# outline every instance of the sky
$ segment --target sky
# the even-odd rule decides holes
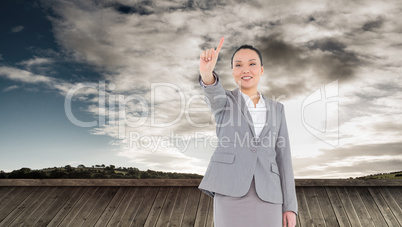
[[[198,81],[200,52],[208,48],[215,48],[223,35],[225,40],[215,69],[225,89],[232,90],[237,87],[231,74],[230,59],[234,49],[243,44],[251,44],[262,51],[264,70],[258,89],[265,97],[284,103],[291,146],[293,167],[296,178],[345,178],[402,170],[402,75],[402,4],[398,1],[268,1],[264,0],[242,1],[169,1],[163,0],[151,1],[99,0],[94,1],[64,0],[4,0],[0,5],[0,169],[7,172],[24,167],[35,169],[82,164],[86,166],[101,164],[169,172],[197,173],[203,175],[216,146],[216,134],[215,121],[206,104]]]

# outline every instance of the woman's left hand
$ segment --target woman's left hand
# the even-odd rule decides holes
[[[283,213],[283,227],[295,227],[296,223],[296,214],[294,212],[290,211],[287,211]]]

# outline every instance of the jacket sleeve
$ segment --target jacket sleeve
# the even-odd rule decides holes
[[[276,159],[279,168],[280,174],[283,197],[283,203],[282,212],[293,211],[296,215],[298,212],[298,207],[295,186],[294,176],[292,164],[290,144],[284,108],[284,104],[278,103],[278,112],[280,119],[278,135],[275,148],[277,154]]]
[[[216,117],[224,108],[227,101],[227,98],[225,90],[220,82],[219,76],[214,72],[213,71],[213,75],[215,78],[215,83],[210,85],[206,85],[203,83],[201,75],[199,75],[199,82],[202,90],[205,96],[205,100],[209,108]]]

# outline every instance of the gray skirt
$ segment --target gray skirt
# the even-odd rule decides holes
[[[238,227],[250,226],[257,227],[282,227],[282,204],[276,204],[267,202],[260,199],[256,193],[254,176],[248,192],[244,197],[233,197],[215,193],[214,200],[214,227]]]

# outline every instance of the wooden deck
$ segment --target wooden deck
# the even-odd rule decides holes
[[[28,180],[0,180],[0,226],[136,226],[213,226],[213,200],[197,188],[200,180],[157,180]],[[402,226],[402,182],[398,180],[372,180],[368,181],[356,180],[296,180],[296,188],[299,206],[299,213],[296,226],[393,226]]]

